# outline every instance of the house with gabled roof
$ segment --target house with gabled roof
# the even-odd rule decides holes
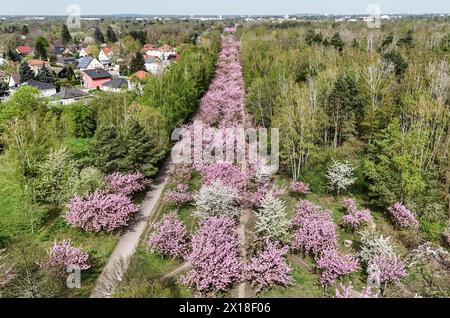
[[[75,88],[62,88],[60,92],[52,96],[55,100],[55,101],[60,103],[64,105],[68,105],[77,101],[88,98],[89,94],[79,89]]]
[[[113,51],[109,48],[105,47],[100,50],[100,52],[98,56],[98,60],[104,65],[110,65],[112,61],[113,53]]]
[[[39,90],[40,96],[45,97],[49,97],[56,94],[56,86],[50,83],[42,82],[34,80],[31,80],[24,82],[13,88],[9,87],[11,91],[15,91],[18,87],[29,86],[33,87]]]
[[[31,54],[33,50],[32,47],[25,45],[23,46],[19,46],[16,48],[16,52],[22,55],[27,55]]]
[[[91,89],[95,89],[101,86],[112,79],[112,75],[102,68],[98,68],[96,69],[89,69],[85,70],[82,72],[83,78],[83,83],[85,88]]]
[[[161,74],[164,69],[164,67],[160,58],[153,56],[148,56],[145,60],[145,67],[148,72],[154,75],[156,75]]]
[[[140,70],[130,76],[129,75],[129,79],[133,81],[134,80],[143,80],[149,76],[150,76],[150,73],[146,72],[147,71]]]
[[[102,91],[118,93],[121,92],[130,88],[130,83],[128,79],[122,78],[116,78],[104,83],[101,87]]]
[[[37,59],[33,59],[29,61],[28,64],[30,67],[34,72],[36,74],[38,73],[40,69],[44,66],[46,66],[46,67],[50,65],[50,63],[46,61]]]
[[[77,68],[81,70],[82,71],[89,69],[92,69],[103,68],[103,64],[101,63],[95,58],[88,56],[76,60],[78,61],[78,63]]]
[[[79,56],[82,57],[90,56],[92,53],[92,49],[89,47],[85,47],[87,48],[82,48],[79,52]]]
[[[20,83],[20,78],[19,74],[11,74],[9,80],[9,84],[8,84],[10,89],[13,89],[17,87]]]

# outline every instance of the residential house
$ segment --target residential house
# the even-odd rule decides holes
[[[175,49],[170,46],[166,44],[164,45],[158,49],[159,51],[159,55],[158,57],[163,60],[167,60],[170,55],[176,55],[176,53]]]
[[[141,70],[133,74],[128,78],[133,81],[134,80],[143,80],[149,76],[151,75],[148,72]]]
[[[166,44],[158,48],[150,44],[146,44],[143,49],[143,50],[147,56],[152,57],[157,57],[162,60],[166,60],[171,55],[176,55],[176,53],[175,49],[170,46]]]
[[[104,65],[111,65],[112,63],[113,52],[112,51],[110,48],[102,48],[98,56],[98,60]]]
[[[49,66],[50,64],[49,62],[37,59],[33,59],[28,62],[28,63],[30,67],[34,72],[36,74],[38,73],[40,69],[44,66]]]
[[[42,82],[41,82],[34,80],[29,80],[29,81],[19,84],[18,87],[27,86],[31,86],[37,88],[40,92],[40,96],[45,97],[49,97],[56,94],[56,88],[53,84]],[[16,88],[11,91],[13,91],[18,88]]]
[[[130,88],[130,84],[128,80],[123,78],[117,78],[102,84],[101,89],[102,91],[118,93],[122,91],[127,90]]]
[[[87,48],[82,48],[79,53],[79,56],[82,57],[90,56],[92,53],[92,49],[89,47],[85,47]]]
[[[61,57],[65,55],[66,48],[64,46],[60,45],[55,45],[54,48],[53,52],[56,57]]]
[[[20,78],[19,74],[11,74],[10,78],[9,79],[9,86],[10,90],[16,88],[20,83]]]
[[[111,80],[112,78],[111,74],[102,68],[97,68],[99,69],[89,69],[85,70],[82,72],[83,76],[83,79],[84,87],[90,89],[95,89],[99,87],[105,83]]]
[[[145,67],[148,72],[155,75],[161,74],[164,69],[164,67],[160,58],[152,56],[150,56],[146,58],[145,63]]]
[[[78,63],[77,68],[81,70],[82,71],[89,69],[92,69],[103,68],[103,65],[96,59],[92,57],[88,56],[78,59]]]
[[[65,56],[57,58],[57,60],[56,64],[57,64],[64,67],[67,66],[72,65],[74,69],[75,68],[78,66],[78,60],[73,57],[63,57]]]
[[[88,98],[89,94],[82,91],[82,90],[75,88],[62,88],[60,92],[52,96],[56,101],[56,102],[60,103],[64,105],[68,105],[77,101]]]
[[[142,53],[143,53],[149,56],[158,56],[159,52],[158,47],[155,46],[151,44],[145,44],[142,50],[141,49]]]
[[[129,77],[130,83],[130,89],[136,89],[141,95],[143,90],[143,89],[141,81],[142,81],[151,75],[149,73],[141,70],[133,74]]]
[[[26,46],[19,46],[16,48],[16,52],[22,55],[27,55],[31,54],[33,50],[32,47],[28,46],[24,45]]]
[[[0,66],[1,66],[7,63],[6,59],[2,58],[0,58]]]

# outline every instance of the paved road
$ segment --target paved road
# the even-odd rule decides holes
[[[120,239],[102,272],[91,295],[91,298],[110,298],[117,284],[121,279],[128,266],[128,262],[130,258],[134,253],[139,243],[141,237],[147,226],[149,221],[151,221],[157,210],[158,204],[161,200],[162,194],[167,182],[171,166],[170,156],[161,169],[157,177],[152,184],[152,189],[146,194],[145,198],[140,207],[140,211],[134,222],[128,227],[127,231]]]

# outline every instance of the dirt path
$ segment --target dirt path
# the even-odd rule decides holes
[[[237,230],[239,241],[241,248],[241,254],[243,259],[247,259],[246,250],[246,228],[249,221],[251,217],[252,212],[248,210],[245,210],[241,213],[240,218],[240,222]],[[249,287],[247,283],[243,281],[238,287],[237,298],[248,298],[248,291]]]
[[[115,288],[120,281],[128,266],[129,259],[135,251],[139,243],[140,239],[148,224],[152,219],[156,212],[164,189],[167,183],[169,172],[172,164],[169,156],[162,167],[157,177],[152,184],[152,189],[146,195],[144,200],[140,206],[140,210],[139,214],[128,228],[126,233],[122,235],[107,263],[98,279],[95,287],[90,298],[110,298]]]
[[[165,275],[162,279],[168,279],[173,277],[185,271],[186,271],[191,268],[191,264],[187,263],[184,263],[169,273]]]

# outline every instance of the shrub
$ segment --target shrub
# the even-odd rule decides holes
[[[172,203],[172,204],[181,205],[185,203],[189,202],[193,200],[193,198],[192,194],[188,192],[188,186],[185,184],[181,183],[176,186],[176,190],[174,191],[169,191],[166,193],[164,198],[165,202]]]
[[[287,229],[289,224],[285,212],[286,208],[282,200],[273,196],[270,192],[263,200],[260,208],[257,214],[257,220],[255,228],[255,231],[264,238],[279,239],[283,238],[287,233]]]
[[[122,194],[113,194],[96,191],[84,197],[75,197],[68,203],[68,210],[65,216],[66,221],[74,227],[79,227],[89,232],[96,232],[105,231],[110,232],[121,227],[126,226],[133,216],[138,212],[138,208],[134,205],[128,197]]]
[[[82,270],[90,269],[89,258],[89,254],[82,252],[81,248],[77,248],[73,246],[70,240],[62,240],[64,241],[54,243],[53,247],[49,249],[48,254],[48,258],[45,262],[40,265],[46,271],[52,275],[57,276],[61,276],[66,275],[67,268],[70,266],[77,267]]]
[[[218,216],[223,215],[234,216],[238,214],[237,208],[239,201],[239,194],[236,189],[223,185],[220,181],[215,181],[210,185],[203,185],[198,193],[194,195],[196,210],[193,215],[203,219],[212,216]]]
[[[219,292],[228,290],[234,284],[240,280],[242,276],[242,265],[240,259],[240,248],[236,232],[236,224],[234,220],[227,216],[222,216],[208,218],[201,223],[199,229],[192,239],[192,251],[186,259],[192,266],[192,270],[181,279],[187,286],[196,290],[201,296],[214,296]]]
[[[358,270],[358,260],[354,256],[349,254],[343,255],[339,253],[336,249],[331,249],[329,250],[324,250],[316,260],[316,265],[318,270],[320,274],[319,280],[322,286],[327,286],[331,285],[335,283],[337,278],[341,276],[348,275]]]
[[[105,177],[105,181],[107,184],[111,192],[128,196],[140,191],[143,191],[148,183],[148,182],[143,174],[138,172],[138,173],[126,175],[119,173],[114,173],[109,175]]]
[[[292,181],[290,184],[290,191],[294,193],[304,194],[308,194],[310,191],[309,185],[303,182]]]
[[[297,207],[293,221],[294,233],[291,245],[294,250],[302,250],[306,252],[311,253],[316,256],[325,250],[336,249],[337,245],[337,239],[336,226],[332,219],[330,211],[325,211],[320,207],[308,201],[301,201]]]
[[[152,232],[148,241],[148,245],[151,251],[172,257],[173,258],[185,258],[188,253],[189,236],[185,226],[178,218],[175,213],[172,212],[167,215],[159,222],[152,226]]]
[[[292,284],[293,280],[291,274],[292,270],[283,257],[288,253],[288,247],[278,247],[276,243],[269,240],[266,244],[265,248],[254,257],[251,260],[245,267],[245,277],[251,284],[258,294],[263,290],[270,288],[276,285],[287,286]]]
[[[389,213],[390,214],[392,219],[397,226],[401,228],[416,227],[418,227],[419,224],[415,217],[413,212],[409,210],[403,205],[398,202],[388,209]]]
[[[373,219],[370,210],[366,209],[362,210],[357,210],[356,202],[352,199],[345,199],[344,204],[347,210],[347,214],[343,216],[342,221],[343,226],[347,226],[354,231],[361,226],[369,223],[373,221]]]

